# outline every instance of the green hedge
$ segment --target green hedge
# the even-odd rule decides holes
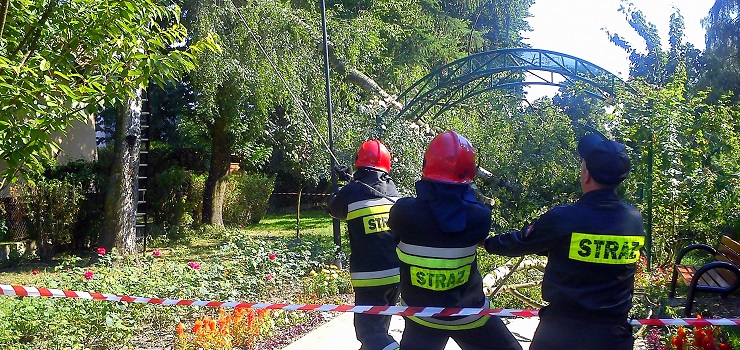
[[[274,188],[275,179],[266,175],[257,173],[237,173],[230,176],[228,181],[224,200],[223,217],[224,223],[228,225],[250,225],[257,224],[266,213],[268,205],[268,200]]]

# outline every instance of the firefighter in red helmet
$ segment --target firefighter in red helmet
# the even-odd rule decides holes
[[[476,200],[470,186],[476,173],[476,151],[467,140],[452,130],[436,136],[430,143],[425,153],[421,180],[416,183],[417,197],[400,198],[391,209],[388,223],[397,242],[396,252],[400,262],[401,288],[401,304],[416,307],[477,308],[488,308],[489,303],[483,292],[482,279],[478,270],[476,258],[478,243],[487,237],[491,224],[491,210]],[[498,317],[473,315],[448,317],[405,317],[405,327],[401,343],[402,350],[443,350],[450,337],[463,349],[521,349],[520,345]]]
[[[356,305],[396,305],[399,297],[399,272],[398,261],[395,251],[395,242],[387,225],[388,214],[395,201],[399,196],[395,185],[389,175],[391,164],[390,153],[384,144],[378,140],[369,140],[362,144],[357,153],[354,174],[350,174],[348,167],[339,167],[335,169],[343,180],[349,182],[330,197],[328,207],[330,215],[338,219],[347,221],[351,254],[350,259],[350,270]],[[355,313],[354,320],[356,337],[362,344],[361,350],[386,350],[397,349],[399,345],[388,333],[391,315],[372,315]]]

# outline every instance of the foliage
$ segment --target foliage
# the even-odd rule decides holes
[[[193,246],[182,246],[175,242],[169,247],[160,247],[136,260],[121,257],[116,251],[97,254],[96,262],[90,265],[90,256],[66,255],[60,257],[57,269],[47,268],[33,275],[32,281],[23,284],[42,287],[137,296],[194,300],[228,300],[282,302],[301,298],[303,277],[333,260],[333,247],[328,229],[321,235],[304,235],[302,240],[287,241],[253,231],[229,230],[213,247],[204,247],[198,237],[188,241]],[[56,348],[118,348],[145,341],[151,346],[165,348],[173,345],[172,328],[180,322],[191,324],[196,320],[212,314],[201,308],[104,302],[76,299],[50,298],[7,298],[0,298],[0,345],[7,348],[23,349]],[[302,321],[301,315],[273,312],[265,321],[267,327],[289,326]],[[243,334],[245,341],[255,341],[253,333]],[[237,330],[232,331],[232,345],[237,346]],[[272,217],[277,221],[291,217]],[[158,339],[144,338],[149,333]],[[232,313],[232,325],[237,324]],[[245,326],[241,331],[249,331],[249,326]],[[329,225],[330,220],[325,220],[323,226]]]
[[[0,157],[6,166],[2,173],[2,187],[29,172],[40,172],[47,160],[59,148],[51,137],[54,132],[64,132],[73,117],[82,119],[102,106],[111,106],[123,101],[137,88],[145,87],[150,79],[162,83],[193,67],[193,54],[206,47],[213,47],[213,42],[207,40],[186,50],[173,49],[174,45],[183,41],[187,34],[185,28],[179,24],[179,8],[161,4],[154,0],[96,1],[72,0],[68,1],[11,1],[5,10],[13,16],[1,16],[4,29],[0,43],[0,80],[3,117],[0,121]]]
[[[202,190],[205,177],[187,171],[177,166],[173,166],[165,171],[154,174],[152,186],[148,190],[147,196],[149,213],[153,219],[153,223],[165,233],[178,231],[186,228],[192,224],[199,221],[202,205]]]
[[[740,97],[737,93],[740,89],[740,28],[738,24],[740,20],[740,0],[717,0],[710,10],[709,15],[703,22],[706,32],[706,43],[707,49],[704,56],[705,68],[699,86],[711,91],[708,97],[711,101],[715,101],[725,95],[730,94],[734,102],[740,101]]]
[[[17,195],[21,202],[25,203],[33,236],[38,241],[38,253],[42,260],[50,260],[59,248],[72,243],[73,237],[72,230],[76,221],[80,203],[82,199],[79,186],[62,181],[52,179],[26,184],[17,189]]]
[[[484,251],[480,251],[477,257],[479,270],[482,277],[494,271],[497,267],[508,264],[512,265],[520,258],[512,257],[506,257],[487,253]],[[492,307],[497,308],[528,309],[532,309],[532,307],[510,293],[503,293],[500,291],[493,296],[489,296]],[[506,281],[504,281],[504,285],[510,285],[530,283],[542,280],[542,272],[536,269],[531,269],[512,273]],[[540,304],[545,304],[542,298],[541,288],[538,284],[530,288],[521,288],[516,290],[526,297]]]
[[[313,298],[319,300],[323,298],[335,296],[339,294],[350,293],[352,289],[350,278],[350,274],[346,271],[338,269],[336,265],[331,264],[317,270],[311,270],[308,276],[304,277],[303,286],[303,291],[304,297]]]
[[[648,83],[663,86],[670,81],[672,76],[679,71],[687,72],[688,80],[683,83],[694,84],[698,81],[700,65],[700,51],[691,44],[685,42],[683,17],[678,10],[671,15],[669,25],[669,49],[664,51],[655,25],[647,20],[643,12],[630,3],[630,7],[621,7],[620,11],[626,15],[628,23],[640,37],[645,40],[646,50],[645,54],[625,41],[617,34],[610,34],[610,40],[629,54],[630,64],[630,79],[641,77]]]
[[[107,166],[105,156],[106,150],[100,150],[101,156],[99,160],[90,162],[82,160],[73,161],[47,169],[44,173],[44,179],[57,179],[76,186],[81,197],[77,205],[78,211],[73,227],[70,249],[79,249],[88,248],[96,244],[103,217],[103,200],[108,182]]]
[[[236,225],[255,225],[260,221],[267,211],[267,202],[270,197],[274,187],[274,178],[258,173],[253,174],[240,172],[229,176],[224,203],[224,222]]]
[[[630,116],[621,119],[618,124],[635,153],[632,164],[632,174],[625,184],[630,188],[646,187],[652,183],[652,189],[637,207],[646,215],[653,214],[653,251],[659,264],[664,266],[672,262],[673,254],[683,245],[683,241],[713,244],[723,233],[737,229],[740,193],[739,181],[740,165],[737,161],[740,150],[738,122],[740,111],[727,100],[717,104],[706,104],[706,92],[691,96],[685,90],[685,75],[678,74],[664,88],[652,89],[637,82],[633,84],[643,95],[626,102],[623,109],[616,112],[619,116]],[[647,212],[648,197],[652,200],[652,213]],[[653,161],[651,174],[650,155]]]
[[[693,332],[689,331],[682,326],[676,327],[665,327],[661,329],[657,328],[652,329],[647,339],[649,350],[664,350],[668,349],[691,350],[730,350],[733,348],[728,342],[727,336],[722,328],[712,326],[708,327],[696,326]]]
[[[648,318],[652,315],[662,312],[660,309],[661,302],[667,299],[670,286],[670,280],[672,276],[672,270],[667,268],[659,267],[655,267],[651,270],[647,270],[647,257],[641,256],[637,263],[637,270],[635,274],[635,281],[634,285],[635,291],[635,295],[633,299],[633,307],[630,313],[630,317],[635,318]]]
[[[0,242],[7,240],[6,236],[8,229],[6,222],[6,214],[7,214],[4,203],[0,203]]]
[[[252,347],[260,340],[269,336],[274,329],[274,324],[271,319],[271,310],[263,309],[256,310],[243,307],[236,307],[231,314],[226,314],[225,309],[220,309],[217,320],[206,317],[196,320],[192,328],[192,334],[186,333],[184,325],[180,323],[176,328],[175,350],[199,349],[231,349],[235,346],[244,347]]]

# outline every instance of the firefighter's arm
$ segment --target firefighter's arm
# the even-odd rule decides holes
[[[327,206],[327,213],[334,218],[342,220],[346,220],[348,212],[348,207],[343,190],[346,187],[340,187],[336,192],[332,194],[328,201]]]
[[[530,254],[546,254],[555,242],[556,238],[551,229],[553,227],[548,224],[549,218],[545,215],[518,231],[514,231],[489,237],[482,243],[487,252],[507,256],[520,256]]]

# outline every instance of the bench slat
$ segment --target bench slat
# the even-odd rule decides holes
[[[689,284],[692,278],[696,271],[696,269],[694,266],[680,265],[676,265],[676,268],[681,275],[683,279],[686,284]]]
[[[735,276],[725,269],[708,270],[698,281],[697,284],[702,286],[723,287],[728,287],[734,280]],[[691,282],[699,267],[691,266],[677,265],[676,267],[687,286]],[[730,282],[725,277],[725,276],[730,277]]]
[[[719,269],[708,270],[704,275],[705,276],[709,276],[709,278],[713,281],[707,285],[726,288],[730,286],[730,284],[726,281],[723,278],[718,272]]]
[[[740,265],[740,255],[739,253],[733,250],[729,249],[725,246],[719,246],[717,250],[720,254],[719,254],[714,258],[729,262],[735,265]]]
[[[737,278],[735,274],[730,271],[726,269],[718,269],[716,270],[728,284],[734,284]]]
[[[737,242],[728,236],[724,235],[721,240],[721,244],[736,252],[736,254],[740,255],[740,243]]]

